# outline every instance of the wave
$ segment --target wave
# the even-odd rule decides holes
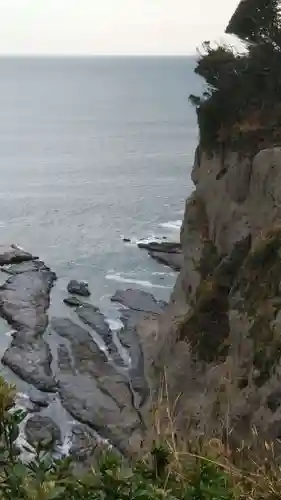
[[[161,228],[162,227],[166,229],[170,229],[175,230],[177,231],[180,230],[182,224],[182,220],[177,220],[175,221],[170,221],[159,224]]]
[[[130,284],[134,284],[149,288],[171,289],[172,287],[173,286],[154,284],[147,280],[135,280],[137,279],[122,276],[118,273],[114,273],[116,274],[108,274],[106,275],[106,279],[113,281]]]

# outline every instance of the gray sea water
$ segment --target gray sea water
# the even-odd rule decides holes
[[[196,115],[188,101],[189,93],[200,92],[200,83],[193,73],[194,58],[146,58],[0,59],[0,242],[15,243],[43,259],[57,274],[59,278],[52,298],[51,314],[65,314],[61,303],[68,280],[72,278],[87,280],[92,292],[91,300],[113,319],[115,314],[109,298],[117,288],[137,287],[154,293],[157,298],[167,300],[175,281],[175,272],[153,261],[133,244],[126,246],[122,240],[124,236],[136,241],[141,238],[166,236],[173,239],[178,237],[185,201],[192,188],[190,175],[197,138]],[[2,338],[1,352],[11,340],[2,341],[6,325],[1,325]]]

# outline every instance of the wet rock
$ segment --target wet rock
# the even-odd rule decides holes
[[[153,251],[149,251],[149,256],[158,262],[171,268],[177,272],[181,270],[183,263],[184,259],[182,253],[169,253],[171,252],[166,253]]]
[[[128,352],[130,359],[129,376],[131,385],[134,395],[134,404],[136,408],[140,409],[147,401],[149,394],[149,386],[145,375],[144,360],[144,356],[137,329],[127,324],[127,327],[121,329],[118,335],[121,344]]]
[[[73,297],[71,296],[64,299],[63,298],[63,302],[67,305],[71,307],[78,307],[82,305],[84,303],[76,297]]]
[[[29,261],[24,261],[20,263],[13,264],[9,264],[2,267],[2,270],[8,274],[14,275],[19,274],[25,272],[45,270],[46,271],[51,269],[47,267],[44,263],[44,262],[37,260],[31,260]]]
[[[152,258],[160,263],[170,267],[176,271],[180,271],[183,264],[183,256],[182,252],[181,243],[173,242],[167,242],[163,241],[161,242],[153,241],[155,242],[143,243],[138,243],[138,248],[147,250],[151,258]]]
[[[2,359],[2,363],[8,366],[14,373],[27,382],[33,385],[41,391],[52,392],[56,391],[56,385],[52,375],[51,367],[52,357],[50,349],[47,343],[41,338],[28,337],[25,333],[20,337],[18,331],[16,336],[13,340],[9,348],[6,350]]]
[[[40,407],[48,407],[49,403],[50,405],[50,400],[48,396],[49,395],[44,394],[41,392],[34,390],[36,389],[31,389],[29,392],[29,398],[32,403]]]
[[[27,441],[34,447],[38,446],[39,442],[42,446],[46,446],[48,447],[53,445],[53,447],[62,443],[60,430],[58,426],[50,417],[38,415],[35,415],[29,418],[25,426],[25,433]]]
[[[72,294],[79,295],[85,297],[91,296],[90,295],[90,290],[89,292],[88,284],[85,282],[79,282],[76,280],[71,280],[68,285],[67,288],[68,292]]]
[[[147,243],[139,243],[138,246],[141,249],[145,249],[149,251],[149,252],[166,253],[172,253],[172,254],[176,253],[181,254],[181,243],[175,242],[151,242]]]
[[[88,425],[124,453],[134,451],[130,448],[131,436],[137,434],[142,434],[142,424],[139,413],[134,407],[133,396],[130,386],[125,376],[109,363],[105,355],[94,341],[88,332],[68,319],[57,318],[52,321],[52,326],[57,333],[69,342],[70,348],[64,346],[58,350],[58,368],[57,378],[60,398],[63,405],[70,414],[79,421]]]
[[[158,315],[154,313],[141,311],[136,311],[132,309],[119,308],[119,312],[120,316],[120,320],[123,324],[125,328],[132,329],[146,319],[150,319],[151,317],[155,317],[155,319]],[[164,301],[160,301],[158,302],[159,308],[160,306],[163,312],[164,312],[166,307],[167,307],[167,303]]]
[[[36,260],[36,257],[32,256],[30,253],[26,252],[15,245],[0,245],[0,264],[1,266],[6,264],[19,263],[26,261]]]
[[[98,308],[90,304],[82,304],[76,311],[80,319],[98,333],[104,342],[108,350],[109,355],[119,364],[123,364],[122,359],[115,344],[113,340],[111,329],[105,320],[105,316],[102,314]]]
[[[48,344],[43,340],[42,336],[48,324],[48,317],[46,313],[49,306],[49,301],[50,291],[56,276],[49,268],[40,262],[37,270],[26,270],[16,273],[9,278],[4,285],[0,286],[0,313],[15,330],[10,347],[6,351],[1,361],[8,366],[19,376],[39,389],[45,391],[50,391],[54,390],[55,386],[50,367],[52,359],[51,353]]]
[[[135,311],[141,311],[149,313],[157,314],[161,314],[163,311],[162,306],[162,302],[157,302],[152,294],[145,292],[141,290],[131,289],[125,290],[117,290],[115,294],[111,297],[111,301],[120,303],[126,307]]]
[[[15,330],[28,333],[28,336],[43,334],[48,322],[46,311],[49,305],[49,294],[55,278],[55,274],[50,271],[47,266],[37,271],[30,271],[22,272],[11,277],[6,281],[4,285],[0,286],[0,313],[12,326]]]
[[[124,326],[124,327],[128,328],[132,328],[148,315],[149,315],[150,317],[151,313],[146,313],[142,311],[137,311],[130,309],[125,309],[123,308],[119,310],[120,315],[120,319]]]

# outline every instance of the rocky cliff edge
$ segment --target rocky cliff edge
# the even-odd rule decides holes
[[[164,378],[165,395],[173,409],[173,419],[175,427],[190,437],[203,435],[225,437],[233,442],[252,439],[253,431],[273,439],[281,437],[281,200],[281,147],[261,150],[253,159],[235,152],[227,152],[223,163],[218,155],[209,156],[197,149],[192,174],[195,190],[187,202],[181,233],[184,262],[168,307],[159,320],[139,332],[146,336],[144,345],[148,367],[156,394],[163,385]]]

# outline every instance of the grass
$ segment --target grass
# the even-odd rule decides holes
[[[260,438],[256,429],[252,428],[251,445],[241,441],[236,449],[230,447],[229,440],[214,437],[210,438],[206,436],[195,441],[188,440],[188,422],[185,435],[178,435],[176,430],[177,426],[177,407],[181,397],[180,394],[172,405],[170,401],[166,374],[164,372],[162,388],[155,409],[155,428],[159,444],[164,442],[170,458],[168,469],[168,474],[176,475],[183,484],[188,485],[195,496],[179,497],[200,500],[223,500],[227,499],[238,500],[281,500],[281,468],[280,441],[268,442]],[[226,412],[224,425],[230,435],[231,430],[228,426],[228,416]]]

